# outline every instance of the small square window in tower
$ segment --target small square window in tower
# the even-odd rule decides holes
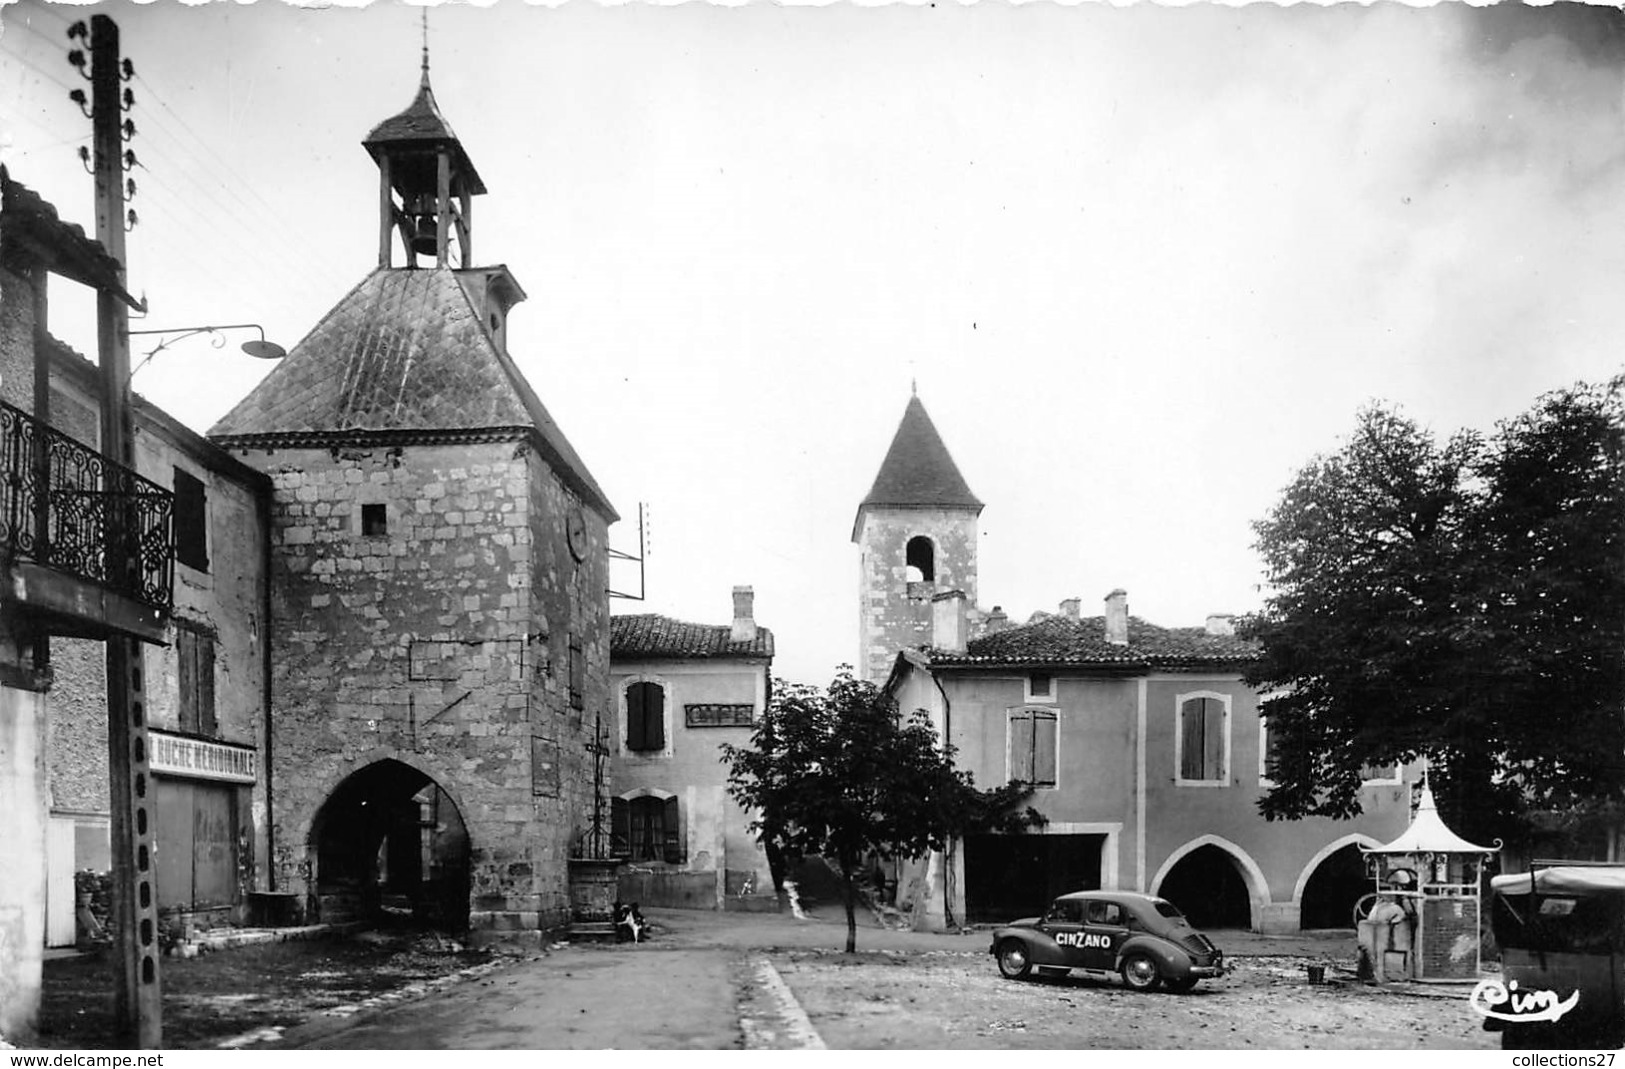
[[[208,547],[208,519],[205,483],[179,468],[175,468],[173,477],[174,497],[173,529],[174,533],[174,556],[177,561],[197,570],[206,572],[209,568]]]
[[[644,752],[662,750],[665,745],[664,730],[665,690],[658,684],[650,682],[634,682],[626,689],[627,730],[626,745],[629,750]]]
[[[361,517],[362,535],[369,537],[384,536],[388,534],[387,508],[385,504],[379,503],[361,505]]]

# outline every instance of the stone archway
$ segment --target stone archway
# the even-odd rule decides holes
[[[1262,908],[1268,901],[1267,885],[1255,862],[1235,845],[1216,836],[1203,836],[1174,852],[1164,863],[1151,884],[1153,892],[1180,908],[1197,928],[1224,929],[1254,929],[1262,922]]]
[[[1345,929],[1354,927],[1353,908],[1358,899],[1373,888],[1361,847],[1376,847],[1378,843],[1367,835],[1351,835],[1327,845],[1306,865],[1299,878],[1294,897],[1299,906],[1299,921],[1301,929]]]
[[[341,781],[319,808],[311,824],[307,851],[313,863],[310,889],[321,921],[376,920],[391,914],[412,917],[450,931],[466,932],[469,920],[470,840],[464,819],[455,801],[430,775],[400,761],[386,758],[360,768]]]

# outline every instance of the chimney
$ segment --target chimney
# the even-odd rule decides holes
[[[1128,645],[1128,630],[1127,593],[1121,588],[1117,588],[1107,595],[1105,602],[1105,638],[1108,643],[1115,645]]]
[[[732,642],[739,643],[753,642],[757,636],[757,626],[753,617],[753,588],[749,586],[735,586],[732,590],[734,613],[730,638]]]
[[[1209,614],[1206,618],[1205,627],[1206,633],[1211,636],[1231,636],[1235,635],[1234,624],[1234,616],[1230,614]]]
[[[1009,625],[1008,616],[1001,606],[995,606],[986,619],[984,633],[989,634],[996,634],[1006,629]]]
[[[1076,596],[1060,601],[1059,606],[1060,615],[1071,620],[1078,620],[1080,616],[1081,599]]]
[[[933,598],[933,611],[931,645],[942,652],[963,653],[966,649],[966,622],[967,598],[965,592],[955,589],[937,593]]]

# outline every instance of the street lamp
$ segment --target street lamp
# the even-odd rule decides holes
[[[129,336],[146,335],[177,335],[162,341],[145,356],[130,373],[130,378],[160,352],[174,343],[199,334],[211,334],[211,343],[216,349],[225,345],[224,331],[243,329],[256,330],[259,335],[258,339],[251,339],[240,346],[241,350],[248,355],[259,359],[274,360],[280,359],[287,355],[283,347],[266,339],[263,326],[255,323],[234,324],[128,331]]]

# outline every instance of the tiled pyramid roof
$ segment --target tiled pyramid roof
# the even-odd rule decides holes
[[[336,305],[260,384],[209,430],[209,437],[225,445],[333,441],[392,433],[429,437],[515,429],[532,431],[541,450],[569,484],[610,520],[619,518],[577,454],[508,355],[493,342],[455,270],[380,268],[371,273]]]
[[[734,642],[731,637],[731,626],[688,623],[657,614],[631,614],[611,616],[611,658],[635,659],[696,658],[771,658],[774,652],[773,635],[768,629],[758,626],[756,638],[748,642]]]
[[[970,490],[918,396],[914,395],[910,399],[894,437],[870,490],[860,504],[854,527],[854,541],[864,510],[873,507],[919,507],[960,508],[980,511],[984,505]]]
[[[1204,627],[1166,629],[1132,616],[1128,619],[1128,644],[1115,645],[1106,641],[1104,617],[1080,618],[1047,615],[1036,621],[970,640],[964,653],[926,650],[931,666],[956,667],[1006,665],[1104,667],[1108,668],[1238,666],[1256,657],[1259,649],[1253,642],[1233,636],[1210,635]]]

